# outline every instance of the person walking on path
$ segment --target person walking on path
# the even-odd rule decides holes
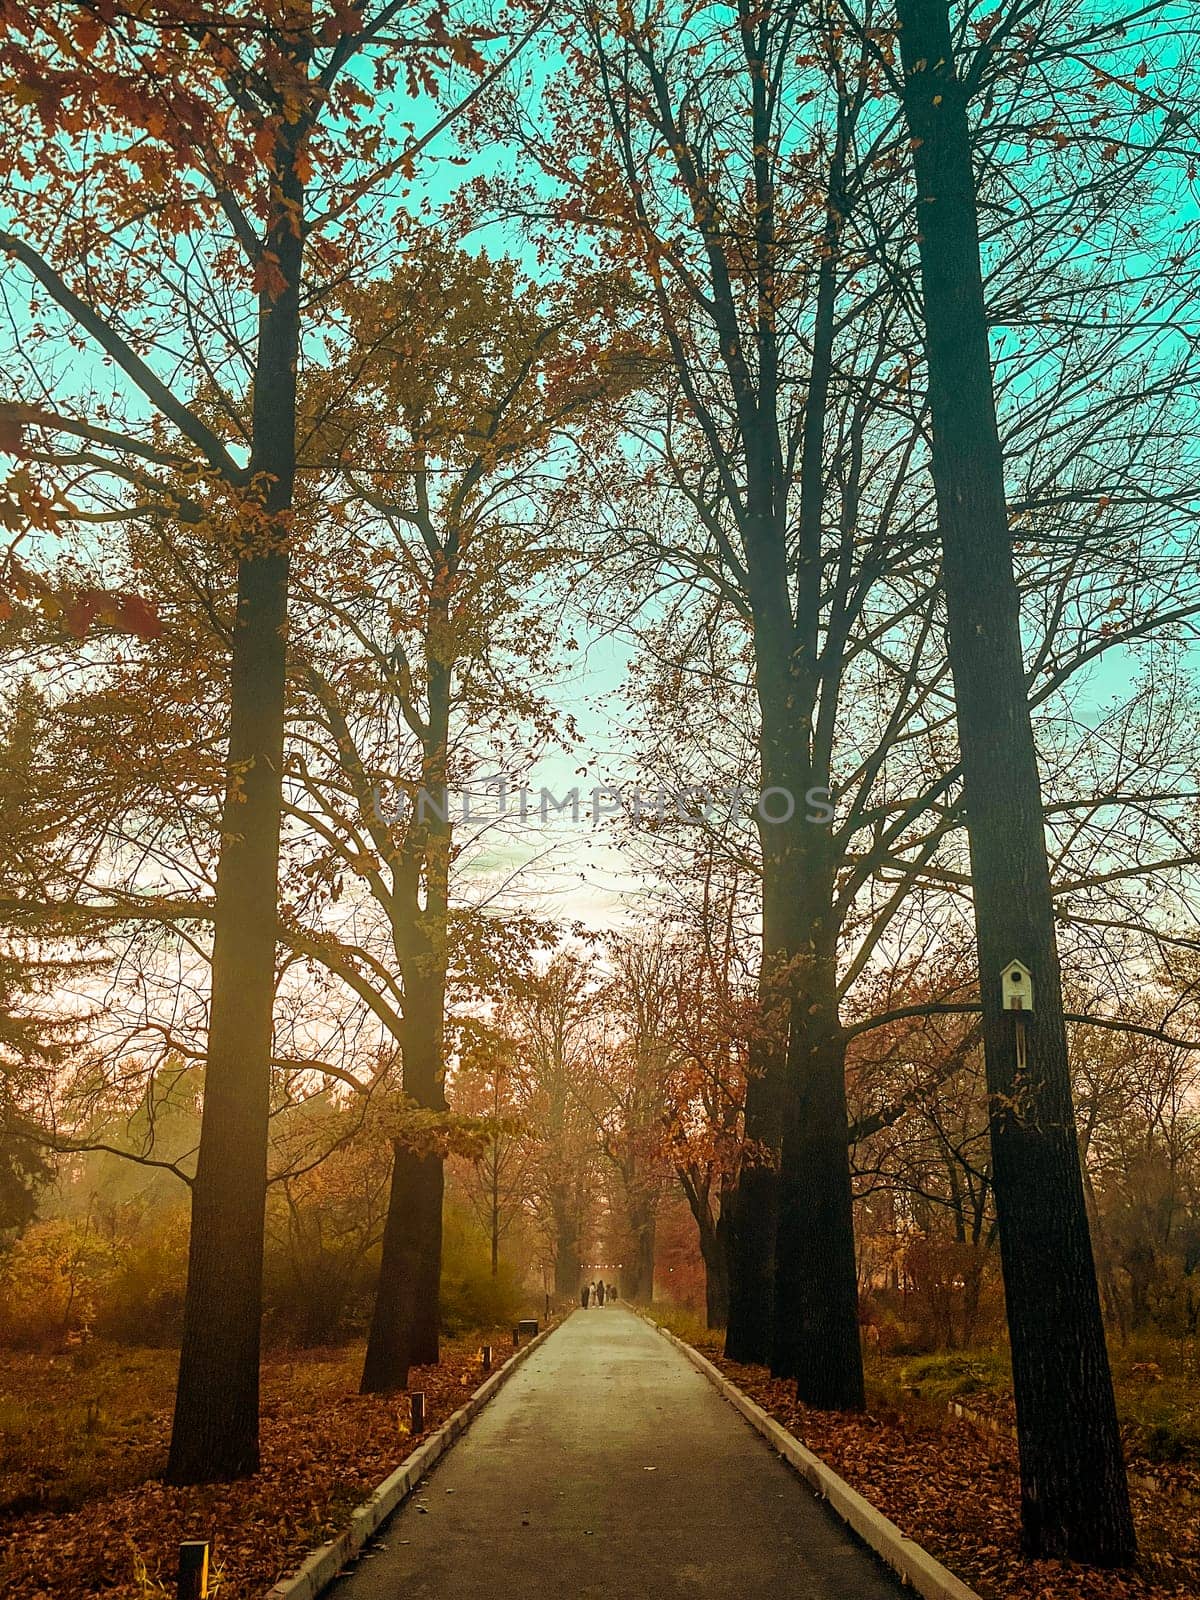
[[[605,1285],[603,1280],[599,1280],[596,1289],[596,1301],[598,1306],[602,1308],[605,1302]]]
[[[588,1308],[591,1289],[590,1284],[585,1283],[581,1289],[580,1297],[581,1307],[586,1310]]]

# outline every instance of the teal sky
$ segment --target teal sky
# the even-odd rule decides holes
[[[485,842],[481,862],[492,882],[513,873],[511,892],[554,915],[603,925],[636,919],[644,908],[644,893],[629,855],[614,842],[611,828],[572,824],[566,817]],[[630,671],[630,645],[591,626],[581,617],[574,623],[582,647],[555,686],[555,699],[577,722],[580,740],[573,751],[548,753],[529,775],[532,784],[562,794],[578,785],[584,798],[594,785],[628,782],[635,755],[624,725],[619,692]],[[408,205],[432,217],[465,179],[511,159],[494,148],[479,152],[466,166],[450,164],[458,152],[453,133],[446,133],[422,161]],[[1094,714],[1125,687],[1130,662],[1114,651],[1080,688],[1076,710]],[[514,256],[533,272],[533,250],[518,229],[492,226],[475,231],[466,242],[467,248]],[[79,387],[108,378],[92,355],[78,357],[70,379]],[[1195,223],[1196,209],[1191,196],[1180,196],[1180,226]],[[431,107],[419,107],[414,115],[419,129],[436,115]],[[1159,64],[1171,66],[1169,45]]]

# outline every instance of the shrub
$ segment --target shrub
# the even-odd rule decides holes
[[[993,1350],[976,1351],[918,1356],[904,1363],[902,1381],[909,1390],[933,1401],[946,1401],[975,1394],[1004,1392],[1011,1386],[1010,1370],[1006,1354]]]
[[[502,1261],[497,1276],[492,1276],[489,1246],[480,1229],[460,1210],[452,1206],[446,1210],[443,1235],[443,1265],[441,1289],[443,1330],[448,1336],[513,1323],[521,1316],[525,1297],[510,1268]]]
[[[370,1314],[379,1268],[380,1248],[388,1200],[391,1167],[390,1148],[364,1139],[333,1151],[311,1169],[271,1187],[266,1211],[265,1298],[271,1332],[303,1348],[326,1344],[361,1332]],[[306,1113],[323,1137],[329,1132],[310,1106]],[[314,1130],[302,1124],[300,1131],[311,1138]]]
[[[115,1248],[113,1265],[95,1290],[94,1332],[120,1343],[160,1347],[176,1343],[181,1333],[187,1269],[189,1220],[183,1208],[155,1216]]]
[[[1184,1417],[1166,1417],[1142,1428],[1142,1448],[1147,1459],[1154,1462],[1196,1464],[1200,1463],[1200,1437],[1197,1433],[1195,1418]]]
[[[20,1348],[55,1348],[89,1330],[94,1318],[99,1287],[114,1265],[115,1248],[87,1223],[56,1218],[33,1224],[15,1242],[5,1257],[0,1280],[0,1342]]]

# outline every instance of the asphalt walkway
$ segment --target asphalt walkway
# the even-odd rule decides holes
[[[894,1600],[907,1594],[678,1351],[631,1312],[610,1306],[575,1313],[526,1360],[414,1495],[400,1508],[350,1573],[329,1591],[334,1600],[650,1600],[703,1596],[720,1600]]]

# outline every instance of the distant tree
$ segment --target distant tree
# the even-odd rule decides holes
[[[585,1248],[594,1231],[600,1187],[595,1119],[583,1095],[589,1082],[599,1044],[597,984],[591,960],[568,948],[559,950],[545,968],[514,994],[504,1024],[514,1039],[528,1086],[523,1109],[535,1152],[530,1172],[530,1202],[553,1269],[556,1299],[573,1301],[578,1292]]]
[[[23,1227],[36,1215],[38,1189],[52,1178],[53,1169],[45,1151],[45,1131],[36,1114],[45,1086],[45,1073],[59,1063],[66,1047],[62,1037],[63,1019],[29,1012],[28,1005],[31,990],[51,988],[62,969],[48,969],[6,952],[0,954],[0,1236]]]
[[[671,1025],[673,998],[673,951],[665,939],[650,930],[633,936],[609,938],[606,957],[612,972],[598,997],[603,1030],[579,1091],[594,1120],[599,1146],[610,1172],[614,1232],[625,1258],[621,1274],[621,1295],[632,1302],[651,1303],[654,1293],[656,1215],[671,1170],[664,1145],[668,1088],[676,1048]]]
[[[0,1235],[22,1228],[36,1215],[38,1191],[55,1172],[46,1148],[51,1144],[55,1074],[81,1052],[81,1035],[91,1007],[81,999],[73,1002],[68,991],[96,974],[98,963],[62,953],[53,940],[10,934],[0,940]],[[21,680],[12,695],[0,697],[5,727],[0,742],[0,878],[6,894],[41,892],[57,882],[63,815],[52,803],[45,746],[46,705],[28,680]]]
[[[466,1019],[460,1025],[461,1041],[453,1079],[452,1102],[455,1114],[474,1117],[481,1123],[478,1154],[460,1162],[460,1182],[489,1242],[492,1277],[499,1273],[501,1242],[529,1207],[531,1177],[536,1151],[524,1108],[532,1087],[527,1070],[522,1066],[516,1041],[493,1026]]]
[[[369,1291],[385,1221],[390,1177],[391,1143],[376,1120],[365,1125],[343,1090],[310,1097],[285,1113],[275,1143],[288,1145],[288,1167],[269,1190],[266,1222],[268,1294],[274,1316],[296,1337],[307,1344],[323,1343],[337,1334],[349,1309],[360,1315]]]

